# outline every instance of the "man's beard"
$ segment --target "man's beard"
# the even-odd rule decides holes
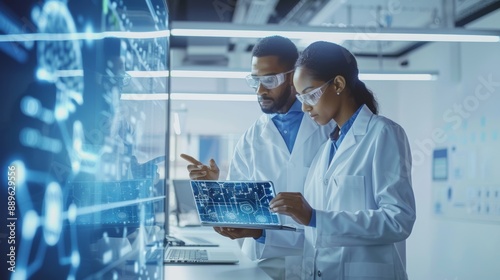
[[[259,104],[263,113],[267,114],[271,114],[278,113],[287,103],[289,99],[291,92],[291,88],[289,85],[282,93],[279,97],[278,99],[268,98],[260,96],[258,97]],[[274,103],[269,107],[263,107],[259,102],[263,100],[270,100]]]

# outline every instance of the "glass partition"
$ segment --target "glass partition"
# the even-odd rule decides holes
[[[157,0],[34,1],[9,1],[0,3],[0,67],[2,76],[1,129],[1,218],[2,223],[0,251],[7,260],[2,263],[1,279],[163,279],[162,247],[165,231],[166,178],[168,174],[168,94],[169,49],[168,10],[165,2]]]

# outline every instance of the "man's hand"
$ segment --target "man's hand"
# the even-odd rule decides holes
[[[187,161],[191,163],[187,167],[189,174],[190,179],[195,180],[218,180],[220,171],[214,159],[210,160],[210,166],[205,165],[196,159],[186,154],[181,154],[180,156]]]
[[[301,193],[297,192],[280,192],[276,197],[271,200],[269,208],[273,212],[286,215],[291,217],[298,223],[304,225],[308,225],[310,221],[312,214],[312,208],[309,204],[305,199]]]
[[[252,229],[240,228],[218,227],[214,227],[214,230],[221,235],[229,238],[234,240],[235,239],[242,238],[251,237],[256,239],[262,236],[262,229]]]

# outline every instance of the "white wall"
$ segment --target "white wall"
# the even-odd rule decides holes
[[[500,222],[483,222],[465,217],[463,219],[440,217],[434,214],[432,171],[432,148],[447,144],[447,134],[437,137],[435,132],[450,126],[450,119],[445,117],[444,112],[454,112],[455,117],[460,117],[463,124],[482,117],[490,121],[500,120],[500,113],[498,109],[500,102],[500,74],[498,70],[500,63],[500,47],[499,43],[489,44],[464,43],[457,44],[434,43],[417,50],[408,57],[411,66],[431,65],[441,73],[437,82],[418,83],[400,82],[397,88],[399,99],[396,121],[404,127],[408,134],[414,158],[413,183],[417,205],[417,220],[414,230],[407,243],[408,272],[411,279],[500,279]],[[477,103],[472,103],[477,86],[482,84],[481,79],[494,81],[489,96],[483,100],[476,99]],[[500,187],[500,181],[498,175],[489,178],[489,183]],[[456,106],[462,106],[465,114],[459,115]],[[496,14],[492,19],[499,27],[499,18]],[[476,145],[470,144],[466,148],[475,149]],[[500,144],[495,147],[500,150]],[[492,18],[486,20],[491,23]]]

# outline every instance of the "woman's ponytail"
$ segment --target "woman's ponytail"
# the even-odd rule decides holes
[[[364,104],[371,110],[373,114],[378,114],[378,104],[374,97],[373,92],[366,87],[365,83],[360,80],[357,77],[351,86],[351,93],[357,105],[360,106]]]

